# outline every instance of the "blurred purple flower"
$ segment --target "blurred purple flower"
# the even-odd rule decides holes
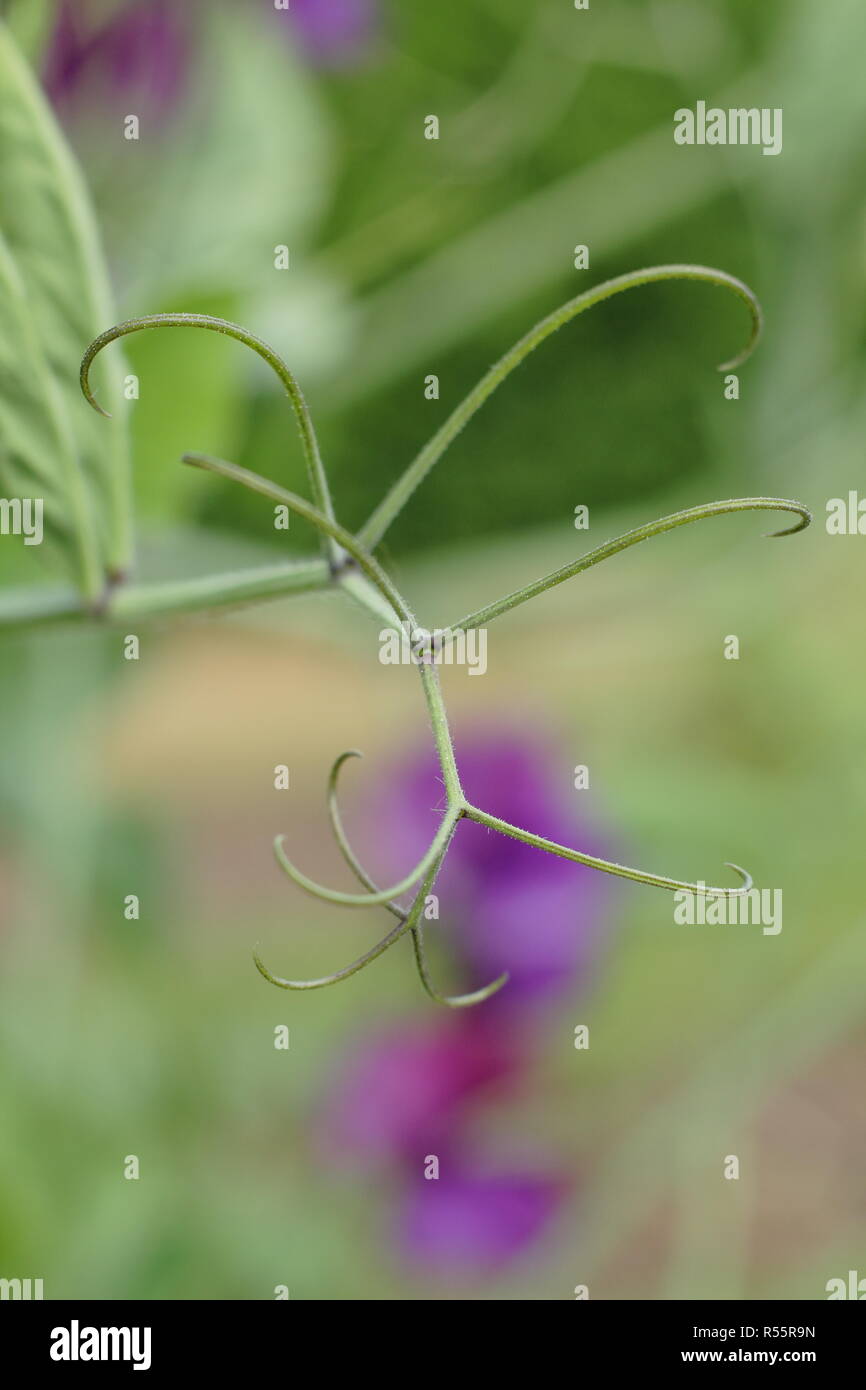
[[[522,1254],[546,1232],[568,1188],[561,1176],[455,1169],[446,1163],[437,1180],[416,1179],[406,1196],[399,1218],[398,1243],[413,1262],[435,1277],[489,1275]]]
[[[183,7],[175,0],[116,0],[113,5],[101,0],[61,0],[43,63],[43,83],[54,105],[65,113],[80,100],[91,106],[118,98],[137,103],[136,114],[148,114],[150,118],[171,116],[185,90],[190,71],[196,31],[207,20],[204,0],[191,0]],[[312,62],[325,66],[341,66],[355,61],[374,36],[378,27],[378,0],[292,0],[289,10],[274,11],[276,19],[288,27],[301,50]]]
[[[436,886],[443,922],[454,924],[455,952],[465,964],[469,987],[476,987],[508,970],[510,982],[483,1008],[510,1011],[548,1002],[587,983],[597,953],[611,891],[610,881],[596,871],[552,855],[465,820],[459,826]],[[462,750],[457,740],[457,759],[467,797],[491,813],[548,838],[603,856],[610,851],[595,827],[576,806],[580,796],[571,790],[570,769],[545,741],[512,729],[474,734]],[[432,756],[398,774],[375,817],[376,831],[390,842],[395,871],[418,859],[430,840],[444,801],[438,764]]]
[[[44,87],[57,107],[63,109],[85,96],[89,105],[101,97],[134,99],[150,115],[169,114],[178,101],[186,81],[190,51],[187,25],[179,18],[180,7],[171,0],[135,0],[109,8],[92,0],[62,0],[44,61],[43,72]]]
[[[551,1001],[586,987],[604,926],[610,886],[600,874],[463,821],[436,886],[444,919],[454,924],[454,953],[466,968],[467,984],[478,985],[508,969],[511,977],[504,989],[483,1005],[458,1013],[440,1013],[422,1024],[400,1023],[362,1043],[325,1099],[321,1127],[329,1157],[347,1157],[351,1163],[396,1162],[407,1177],[396,1211],[398,1248],[421,1270],[436,1277],[473,1276],[494,1272],[529,1249],[550,1228],[570,1185],[552,1162],[539,1171],[484,1166],[469,1148],[469,1136],[479,1105],[512,1099],[530,1069],[535,1029]],[[457,755],[467,796],[493,813],[543,835],[597,853],[609,853],[595,829],[575,808],[568,767],[543,740],[513,728],[476,734]],[[368,819],[378,838],[385,834],[394,875],[419,858],[432,837],[443,803],[441,776],[436,759],[425,757],[400,770]],[[439,1159],[439,1176],[423,1177],[428,1154]]]
[[[377,0],[290,0],[290,8],[284,15],[294,30],[300,47],[311,61],[322,66],[340,66],[353,62],[368,46],[377,29],[378,7]]]
[[[330,1157],[347,1154],[352,1162],[398,1158],[415,1159],[445,1143],[463,1109],[484,1093],[498,1092],[518,1070],[517,1050],[501,1030],[491,1028],[482,1017],[467,1016],[458,1018],[422,1023],[402,1023],[366,1041],[344,1068],[328,1100],[321,1127]]]

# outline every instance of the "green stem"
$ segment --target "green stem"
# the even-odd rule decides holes
[[[330,581],[330,572],[325,560],[314,560],[290,565],[281,564],[248,571],[230,572],[182,581],[118,589],[107,616],[114,622],[130,618],[148,618],[154,615],[235,605],[266,598],[313,591],[326,587]]]
[[[402,631],[402,621],[394,610],[393,605],[385,599],[378,588],[373,586],[365,574],[352,569],[344,569],[338,576],[340,588],[370,615],[380,620],[385,627]]]
[[[458,806],[464,801],[437,669],[429,663],[417,660],[415,664],[419,672],[437,752],[443,774],[449,805]],[[373,616],[379,618],[391,627],[400,627],[401,622],[413,631],[415,623],[405,602],[401,600],[403,609],[408,616],[398,621],[392,606],[386,607],[377,593],[362,575],[345,570],[339,577],[339,584]]]
[[[182,462],[216,474],[287,506],[341,546],[352,558],[382,595],[400,620],[414,625],[413,616],[396,587],[376,560],[342,525],[300,496],[280,487],[264,477],[240,466],[210,455],[191,453],[183,455]]]
[[[326,561],[320,559],[294,564],[283,564],[181,580],[125,586],[114,590],[105,609],[97,616],[102,624],[117,624],[163,616],[169,614],[211,609],[322,589],[330,583],[330,571]],[[0,601],[0,630],[18,630],[41,626],[95,621],[93,610],[82,604],[81,595],[74,590],[31,589],[6,593]]]
[[[284,504],[334,539],[351,557],[388,606],[386,619],[392,623],[394,616],[411,632],[416,626],[414,616],[399,591],[377,561],[351,533],[302,498],[281,488],[267,479],[239,466],[211,456],[184,455],[185,462],[215,473]],[[416,664],[419,671],[437,751],[441,764],[450,807],[462,807],[463,798],[437,671],[431,664],[418,660]],[[334,577],[342,583],[347,583],[354,599],[364,603],[374,616],[381,619],[383,611],[381,602],[372,603],[355,576],[343,566]]]
[[[449,805],[453,808],[463,808],[465,804],[454,752],[449,726],[437,670],[431,663],[417,662],[427,706],[428,714],[443,775]]]

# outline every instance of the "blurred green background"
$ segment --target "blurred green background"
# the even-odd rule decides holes
[[[567,786],[576,762],[590,765],[591,789],[573,793],[630,864],[712,883],[731,859],[784,893],[784,931],[674,927],[668,897],[629,883],[618,892],[609,953],[593,989],[548,1017],[534,1081],[518,1107],[479,1118],[490,1138],[512,1127],[538,1133],[580,1181],[555,1230],[503,1274],[466,1283],[462,1298],[559,1299],[586,1283],[593,1298],[823,1298],[826,1280],[866,1266],[862,859],[864,772],[863,537],[827,535],[824,506],[863,478],[866,271],[865,12],[860,0],[622,0],[578,12],[565,0],[446,0],[379,5],[363,41],[332,63],[273,30],[269,5],[184,5],[181,76],[134,146],[115,138],[131,94],[94,60],[56,103],[94,194],[122,317],[176,308],[227,315],[273,342],[296,371],[315,415],[340,520],[355,527],[489,364],[541,315],[597,280],[646,264],[690,261],[723,267],[757,289],[767,334],[730,403],[712,365],[735,351],[745,330],[743,307],[715,289],[682,283],[645,288],[579,318],[525,364],[451,448],[390,532],[384,554],[423,622],[443,624],[645,519],[722,496],[800,497],[817,515],[806,534],[770,544],[760,515],[726,517],[652,541],[498,621],[485,680],[446,670],[445,694],[461,728],[499,718],[554,732]],[[141,661],[122,661],[121,634],[73,629],[3,636],[0,663],[3,924],[0,939],[0,1276],[44,1277],[49,1298],[268,1298],[281,1283],[298,1299],[437,1299],[454,1289],[402,1264],[389,1239],[389,1176],[333,1175],[317,1160],[310,1120],[325,1080],[375,1023],[430,1011],[403,949],[340,988],[296,997],[267,988],[250,963],[256,941],[276,970],[297,976],[336,968],[376,938],[381,925],[301,900],[272,864],[271,837],[285,830],[310,873],[340,882],[322,805],[326,769],[342,747],[365,749],[346,815],[361,820],[380,770],[428,741],[418,690],[383,666],[353,610],[319,597],[141,627]],[[141,575],[156,578],[278,560],[287,548],[260,499],[175,465],[185,448],[224,455],[297,488],[302,461],[287,403],[237,346],[208,335],[144,334],[127,347],[142,392],[132,414]],[[697,102],[784,108],[784,153],[674,146],[672,111]],[[49,51],[57,7],[11,5],[6,12],[39,66]],[[121,1180],[127,1153],[140,1155],[141,1181]],[[272,789],[276,763],[291,766],[291,791]],[[590,1023],[591,1049],[573,1050],[574,1025]],[[589,537],[572,527],[577,504],[590,506]],[[273,1028],[290,1025],[291,1050],[274,1051]],[[741,660],[723,660],[725,635],[740,636]],[[141,896],[141,920],[124,920],[126,894]],[[720,1176],[729,1153],[742,1161],[738,1183]],[[441,119],[439,142],[422,139],[428,112]],[[590,246],[590,270],[573,269],[577,243]],[[293,520],[291,553],[314,544]],[[276,244],[290,247],[290,270],[274,270]],[[440,400],[424,399],[427,374],[439,375]],[[94,5],[94,26],[125,7]]]

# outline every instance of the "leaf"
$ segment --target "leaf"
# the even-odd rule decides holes
[[[49,39],[52,27],[56,21],[57,0],[6,0],[4,11],[5,23],[22,53],[35,62],[44,49]]]
[[[114,417],[109,423],[89,410],[78,389],[78,367],[86,344],[114,320],[99,241],[81,176],[33,75],[4,26],[0,25],[0,486],[9,495],[43,498],[46,527],[61,546],[83,593],[94,600],[104,588],[104,574],[121,572],[129,562],[130,530],[128,450],[121,389],[121,358],[116,355],[101,368],[100,397]]]
[[[287,244],[294,272],[297,254],[317,222],[330,192],[331,165],[328,123],[317,96],[315,84],[296,57],[274,12],[257,14],[248,7],[209,7],[183,110],[175,113],[161,143],[143,127],[137,162],[115,160],[106,175],[106,219],[118,247],[124,277],[123,296],[134,312],[150,313],[162,306],[175,310],[184,296],[239,294],[267,289],[269,295],[280,294],[293,275],[274,269],[274,246]]]

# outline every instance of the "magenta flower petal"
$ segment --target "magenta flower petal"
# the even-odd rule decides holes
[[[508,970],[510,983],[484,1008],[493,1012],[544,1003],[587,982],[599,950],[612,891],[611,881],[599,872],[552,855],[465,820],[459,826],[436,886],[442,921],[452,925],[455,950],[465,965],[469,984],[477,986]],[[597,828],[580,808],[580,793],[571,790],[570,770],[564,758],[555,758],[548,743],[519,731],[509,729],[471,735],[457,742],[458,763],[467,797],[486,810],[543,836],[602,857],[614,857]],[[418,859],[429,841],[445,800],[436,758],[426,756],[398,772],[373,819],[377,834],[388,839],[394,869]]]
[[[466,1103],[503,1086],[517,1070],[517,1058],[509,1038],[475,1018],[446,1015],[421,1025],[406,1023],[359,1044],[350,1060],[342,1065],[339,1079],[325,1103],[321,1127],[329,1157],[348,1155],[352,1162],[422,1154],[440,1147]]]
[[[368,46],[378,27],[378,6],[375,0],[292,0],[286,16],[302,49],[312,62],[325,66],[340,66],[354,61]]]
[[[399,1221],[399,1244],[412,1262],[434,1277],[465,1276],[494,1273],[523,1253],[547,1232],[567,1191],[567,1183],[559,1176],[517,1173],[507,1174],[461,1170],[452,1172],[445,1163],[437,1180],[417,1179],[408,1194]]]
[[[59,108],[79,101],[88,105],[119,97],[139,103],[143,110],[162,116],[171,111],[180,98],[187,75],[190,52],[187,27],[179,16],[180,7],[169,0],[142,0],[120,5],[106,17],[104,6],[94,5],[91,0],[62,0],[43,66],[43,81],[49,95]]]

